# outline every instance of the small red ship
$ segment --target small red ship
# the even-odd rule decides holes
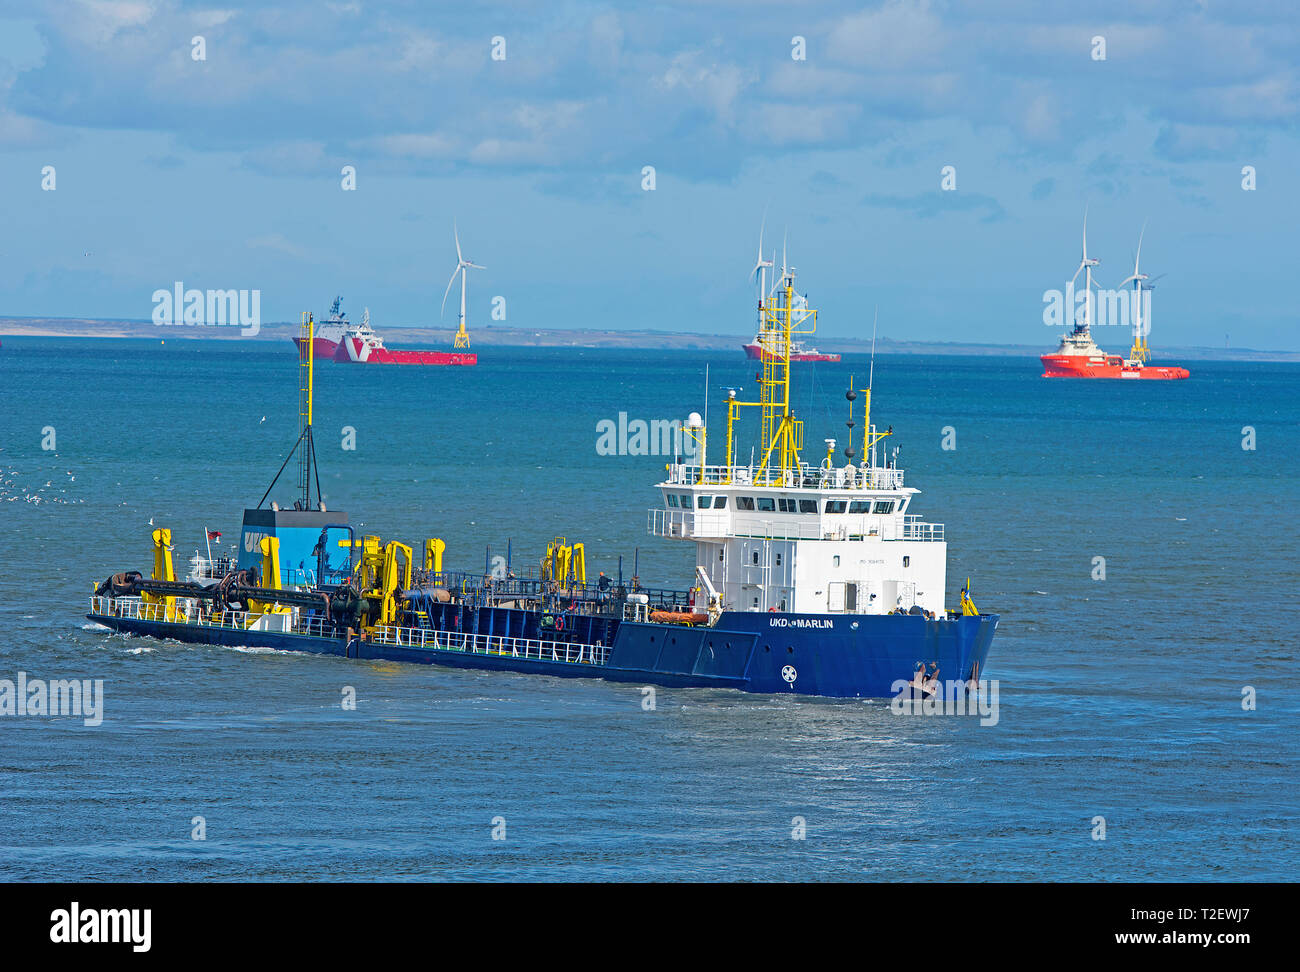
[[[840,354],[821,352],[815,348],[807,348],[800,342],[795,341],[790,344],[788,360],[793,361],[810,361],[839,362],[841,358]],[[761,336],[756,336],[753,342],[743,345],[748,358],[769,361],[774,361],[783,359],[778,348],[767,348],[761,341]]]
[[[1127,358],[1107,353],[1096,344],[1090,333],[1094,300],[1092,290],[1092,270],[1100,261],[1088,257],[1086,243],[1086,216],[1085,212],[1082,261],[1067,289],[1066,307],[1073,307],[1073,285],[1081,272],[1085,275],[1085,298],[1081,312],[1072,329],[1064,335],[1057,350],[1040,358],[1044,366],[1044,377],[1175,380],[1189,378],[1190,370],[1177,366],[1156,366],[1148,364],[1149,352],[1146,337],[1150,330],[1150,293],[1155,287],[1148,275],[1140,272],[1139,265],[1143,231],[1140,235],[1133,274],[1120,284],[1120,294],[1112,294],[1116,306],[1127,306],[1133,321],[1134,342]],[[1123,288],[1131,282],[1134,289],[1126,294]]]
[[[313,357],[317,360],[333,360],[345,333],[352,327],[345,314],[341,309],[342,296],[335,298],[330,308],[329,317],[318,324],[313,341]],[[304,338],[294,336],[293,341],[300,351]]]
[[[1189,369],[1177,366],[1154,366],[1146,363],[1147,350],[1144,338],[1137,338],[1128,358],[1106,353],[1095,344],[1086,329],[1076,329],[1063,337],[1061,345],[1055,353],[1040,356],[1044,366],[1043,377],[1144,379],[1176,380],[1189,378]]]
[[[317,361],[434,366],[472,366],[477,364],[477,354],[466,350],[449,351],[394,349],[385,346],[383,338],[370,327],[368,308],[363,314],[362,323],[353,325],[340,308],[342,298],[336,298],[331,306],[329,317],[322,323],[313,340],[313,356]],[[303,338],[297,336],[293,342],[301,348]],[[464,340],[464,347],[468,349],[468,336]]]
[[[411,365],[439,365],[472,366],[477,364],[477,353],[465,351],[403,350],[385,347],[383,339],[370,328],[367,308],[360,325],[352,326],[345,332],[331,355],[333,361],[342,362]]]

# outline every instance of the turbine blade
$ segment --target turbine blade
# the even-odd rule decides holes
[[[462,267],[458,264],[457,268],[454,270],[444,295],[440,312],[440,320],[445,310],[445,303],[455,281],[456,275],[462,271]]]
[[[464,261],[461,252],[458,236],[458,230],[455,219],[453,225],[455,243],[458,257],[458,262],[463,263]]]

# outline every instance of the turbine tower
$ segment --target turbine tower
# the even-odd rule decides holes
[[[453,346],[458,349],[469,349],[470,343],[466,329],[466,290],[467,270],[471,268],[476,269],[486,269],[486,267],[467,260],[463,257],[458,238],[458,229],[454,220],[453,229],[458,261],[445,292],[440,315],[445,311],[445,303],[458,274],[461,278],[460,297],[460,307],[458,327]]]
[[[1082,259],[1080,265],[1071,281],[1071,288],[1081,271],[1085,274],[1085,294],[1084,315],[1082,327],[1076,322],[1074,328],[1075,333],[1088,333],[1092,322],[1091,308],[1092,304],[1092,268],[1099,265],[1099,260],[1088,258],[1086,239],[1087,210],[1086,207],[1083,225],[1083,240]]]

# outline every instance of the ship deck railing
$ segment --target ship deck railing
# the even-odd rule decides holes
[[[625,578],[610,577],[610,586],[602,592],[598,582],[579,583],[575,581],[560,583],[535,577],[492,577],[488,574],[459,571],[428,572],[415,571],[413,589],[407,593],[428,593],[430,589],[441,588],[465,603],[472,603],[477,606],[498,607],[510,603],[528,610],[549,611],[596,616],[617,616],[619,604],[630,594],[645,594],[651,603],[670,609],[689,603],[690,591],[674,589],[649,588]]]
[[[451,651],[490,656],[578,664],[604,665],[608,661],[610,646],[543,639],[536,639],[463,632],[451,632],[422,627],[378,626],[373,631],[371,642],[387,646]]]
[[[860,465],[827,469],[804,463],[782,475],[780,471],[755,466],[698,465],[675,463],[669,466],[667,484],[686,486],[702,485],[792,489],[846,490],[853,491],[898,489],[904,486],[904,471],[898,468]]]
[[[177,598],[169,613],[167,604],[162,602],[147,602],[137,596],[115,598],[96,596],[90,599],[92,615],[150,622],[166,622],[195,627],[247,630],[268,613],[229,609],[212,612],[203,610],[203,601],[195,598]],[[321,617],[298,618],[296,611],[284,616],[290,619],[286,633],[304,634],[322,637],[334,637],[336,629]]]
[[[647,530],[649,534],[670,539],[733,538],[776,540],[837,540],[862,539],[944,541],[944,524],[925,521],[918,515],[899,515],[778,513],[774,519],[745,515],[737,511],[713,510],[694,511],[653,508],[647,511]]]

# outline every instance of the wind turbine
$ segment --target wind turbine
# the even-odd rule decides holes
[[[454,220],[453,229],[458,261],[457,266],[452,274],[445,292],[440,315],[445,311],[445,303],[458,273],[461,277],[459,323],[453,347],[469,349],[470,344],[466,329],[466,290],[467,270],[471,268],[476,269],[486,269],[486,267],[467,260],[463,257],[458,238],[458,229]]]
[[[1070,282],[1072,287],[1080,272],[1085,273],[1085,290],[1084,322],[1081,329],[1076,322],[1075,329],[1076,333],[1089,331],[1091,321],[1092,289],[1092,268],[1099,265],[1099,260],[1088,258],[1086,240],[1087,207],[1085,213],[1083,225],[1083,240],[1082,259],[1079,267]]]
[[[751,279],[757,279],[759,286],[758,292],[760,305],[760,323],[761,321],[761,304],[767,294],[767,270],[774,266],[774,258],[766,261],[763,257],[763,234],[765,227],[765,214],[760,229],[760,235],[758,245],[757,261],[751,273]]]
[[[1144,221],[1137,248],[1133,274],[1120,283],[1121,288],[1131,282],[1135,285],[1133,295],[1130,305],[1134,320],[1134,344],[1129,358],[1145,363],[1149,355],[1146,339],[1150,329],[1149,313],[1144,320],[1143,312],[1150,309],[1146,297],[1154,288],[1154,279],[1140,272],[1140,252],[1145,229]]]

